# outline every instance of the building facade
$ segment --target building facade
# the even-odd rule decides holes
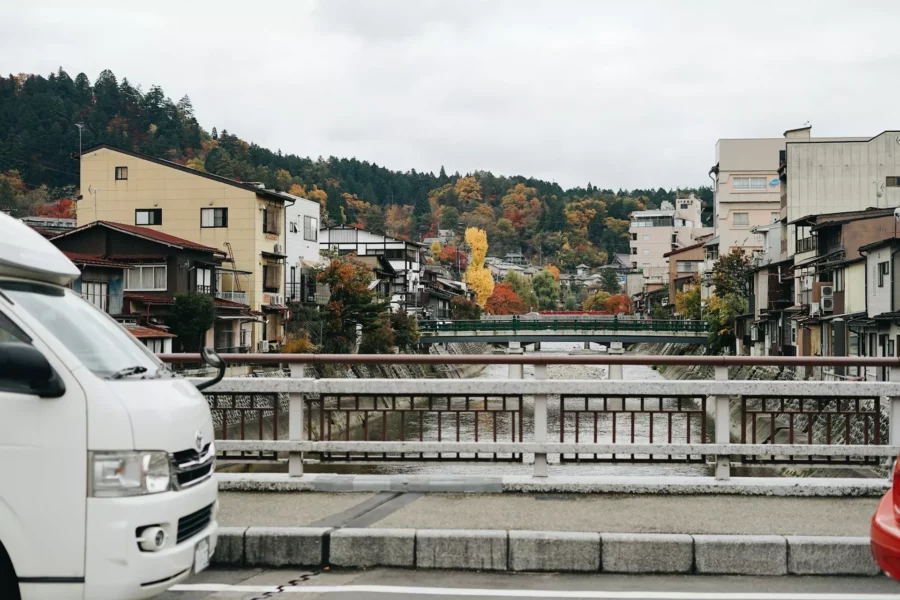
[[[254,310],[265,313],[265,318],[250,327],[251,343],[254,348],[270,347],[272,341],[276,346],[283,334],[283,322],[286,309],[284,294],[285,266],[285,204],[295,204],[293,197],[255,185],[196,171],[179,164],[119,149],[105,144],[85,150],[81,160],[81,199],[78,204],[78,226],[101,220],[145,227],[214,248],[225,255],[224,264],[217,272],[220,293],[231,295],[225,299],[247,304]]]
[[[689,198],[676,200],[674,204],[664,201],[659,210],[636,211],[632,213],[629,231],[631,236],[630,247],[632,268],[641,270],[647,283],[668,284],[668,266],[665,254],[677,249],[694,245],[699,238],[712,233],[712,229],[703,227],[701,221],[702,202],[693,196]]]

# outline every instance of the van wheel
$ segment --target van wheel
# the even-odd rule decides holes
[[[10,559],[1,542],[0,544],[0,598],[14,600],[20,600],[20,595],[17,576]]]

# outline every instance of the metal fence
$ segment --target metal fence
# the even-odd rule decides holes
[[[715,463],[717,478],[728,479],[732,464],[878,466],[897,455],[900,438],[900,382],[728,381],[728,366],[771,364],[784,367],[849,365],[890,367],[896,381],[900,381],[900,360],[887,358],[586,356],[536,355],[239,355],[225,360],[290,365],[291,377],[230,378],[211,388],[208,397],[216,426],[218,451],[228,458],[246,460],[289,459],[291,474],[302,475],[304,455],[329,463],[356,461],[513,461],[533,464],[536,477],[546,475],[548,462],[660,463],[697,462]],[[509,363],[511,379],[315,379],[303,377],[303,363],[349,364],[438,363]],[[548,364],[705,364],[714,366],[715,380],[645,381],[548,379]],[[196,355],[164,355],[171,362],[197,361]],[[519,379],[524,364],[534,364],[534,379]],[[619,368],[609,368],[614,377],[621,377]]]
[[[424,321],[419,325],[420,331],[431,332],[490,331],[594,331],[598,330],[618,332],[679,332],[706,333],[708,327],[704,321],[694,320],[664,320],[610,317],[602,318],[580,318],[549,318],[543,319],[529,318],[505,320],[453,321]]]

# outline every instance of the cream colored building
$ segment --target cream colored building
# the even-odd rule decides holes
[[[217,272],[217,295],[225,299],[241,302],[262,313],[261,321],[253,325],[252,348],[260,349],[259,341],[281,341],[286,308],[284,297],[284,238],[285,204],[294,202],[289,196],[251,184],[196,171],[176,163],[101,145],[84,151],[81,163],[81,197],[77,207],[78,226],[98,220],[143,226],[221,250],[234,259]]]
[[[701,226],[701,201],[692,195],[690,198],[678,199],[675,203],[663,202],[659,210],[634,211],[631,215],[631,221],[629,230],[631,237],[630,245],[632,268],[641,270],[646,283],[668,284],[669,267],[665,254],[678,249],[693,245],[700,237],[712,233],[712,229]]]

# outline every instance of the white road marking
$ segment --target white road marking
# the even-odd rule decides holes
[[[758,593],[748,592],[726,593],[719,592],[623,591],[576,591],[485,589],[367,585],[332,586],[294,586],[281,588],[281,594],[313,594],[336,593],[415,595],[436,596],[526,598],[541,598],[615,600],[900,600],[900,594],[874,594],[794,593]],[[173,592],[208,592],[259,593],[276,592],[280,589],[275,586],[249,585],[208,584],[180,584],[168,589]]]

